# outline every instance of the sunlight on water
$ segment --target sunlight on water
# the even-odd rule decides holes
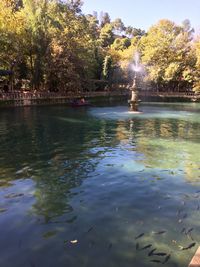
[[[50,267],[79,266],[96,267],[137,266],[143,267],[152,266],[162,266],[177,267],[187,266],[200,243],[200,127],[200,104],[160,104],[147,103],[139,106],[143,114],[129,114],[127,106],[93,107],[86,109],[73,109],[62,107],[27,108],[14,110],[2,110],[0,118],[0,139],[1,143],[0,164],[0,225],[2,229],[0,239],[0,266],[7,267],[35,266],[40,267],[46,266]]]
[[[128,107],[120,106],[115,107],[95,108],[90,111],[91,115],[96,117],[98,118],[114,120],[126,119],[137,118],[141,119],[156,118],[160,119],[158,118],[164,119],[165,118],[170,119],[170,118],[186,120],[190,119],[195,120],[200,118],[195,117],[193,113],[190,111],[176,110],[172,110],[165,108],[161,110],[159,106],[153,106],[155,107],[147,106],[143,106],[141,105],[139,110],[142,112],[138,114],[129,112]]]

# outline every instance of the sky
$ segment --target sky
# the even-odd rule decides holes
[[[116,18],[121,18],[125,25],[126,26],[130,25],[134,27],[143,29],[147,31],[149,27],[156,23],[161,19],[169,19],[179,24],[185,19],[189,19],[193,28],[195,28],[196,33],[200,34],[200,0],[142,0],[87,0],[83,0],[84,3],[82,9],[84,14],[92,14],[94,10],[100,13],[101,11],[108,12],[112,20]]]

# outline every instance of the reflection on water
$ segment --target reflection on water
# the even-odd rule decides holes
[[[179,266],[187,266],[199,244],[200,216],[200,161],[198,155],[200,148],[200,121],[198,104],[173,105],[167,104],[147,104],[142,106],[143,114],[134,115],[127,112],[127,107],[123,106],[82,109],[69,109],[65,107],[49,107],[2,110],[0,117],[0,140],[1,144],[0,163],[0,224],[2,231],[0,239],[0,266],[8,267],[35,266],[61,267],[68,266],[110,266],[139,266],[144,267],[162,264],[170,267]]]

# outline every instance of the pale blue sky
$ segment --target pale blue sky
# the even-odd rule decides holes
[[[84,13],[91,13],[91,15],[94,10],[98,12],[103,11],[108,12],[112,19],[120,17],[126,26],[130,25],[134,27],[141,28],[147,30],[150,26],[154,24],[159,20],[163,18],[169,19],[179,24],[185,19],[189,19],[196,32],[200,33],[200,0],[136,0],[138,1],[130,0],[83,0],[84,4],[82,9]]]

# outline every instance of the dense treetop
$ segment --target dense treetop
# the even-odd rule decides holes
[[[131,81],[130,65],[133,60],[133,56],[136,50],[140,52],[142,62],[145,67],[145,81],[153,88],[157,87],[162,90],[176,90],[189,89],[200,90],[200,38],[196,37],[188,19],[180,25],[165,19],[161,20],[147,31],[124,25],[120,17],[112,20],[107,12],[88,14],[83,14],[81,10],[82,2],[78,0],[0,0],[0,69],[13,70],[15,81],[29,80],[31,89],[37,90],[66,91],[95,90],[95,82],[104,81],[111,87],[121,84],[128,85]]]

